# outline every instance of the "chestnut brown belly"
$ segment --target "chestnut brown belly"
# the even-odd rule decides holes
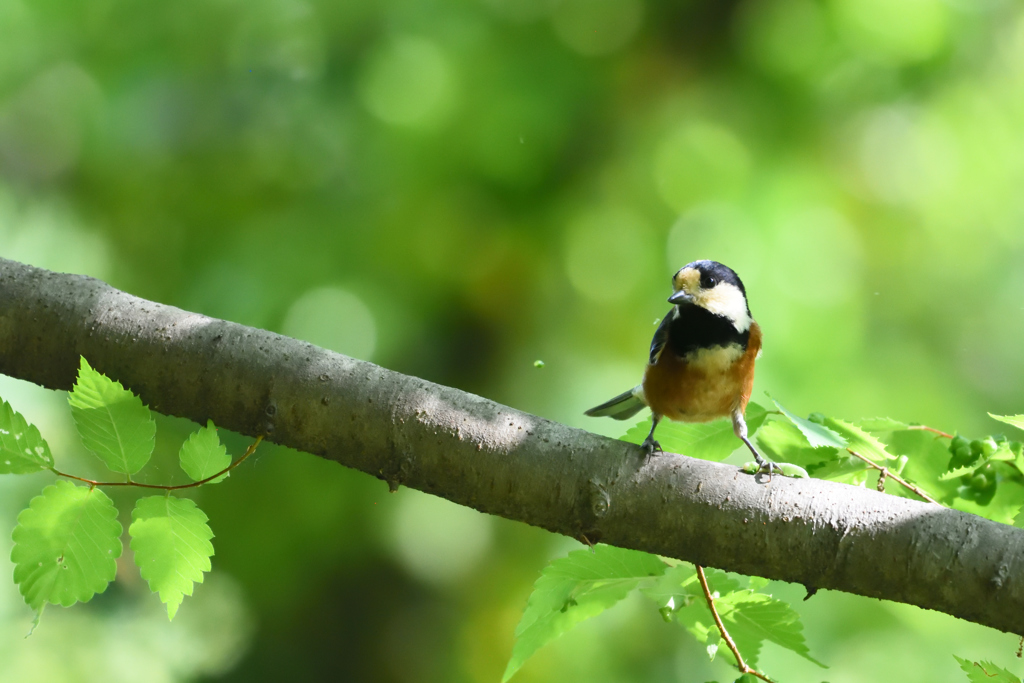
[[[738,408],[742,411],[749,399],[753,377],[753,362],[757,351],[734,344],[701,349],[681,358],[666,348],[654,365],[648,365],[643,380],[644,397],[653,412],[677,421],[690,422],[703,422],[729,415]]]

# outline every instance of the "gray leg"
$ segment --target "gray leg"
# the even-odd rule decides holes
[[[738,408],[732,412],[732,420],[735,435],[743,441],[752,453],[758,466],[760,471],[771,475],[774,470],[779,469],[776,464],[763,458],[748,438],[748,432],[742,412]]]
[[[648,458],[656,452],[662,452],[662,449],[660,445],[654,438],[654,432],[662,416],[652,412],[652,427],[647,437],[641,445],[647,452]]]

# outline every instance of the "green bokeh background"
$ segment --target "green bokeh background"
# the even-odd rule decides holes
[[[792,410],[851,418],[886,415],[978,436],[1004,430],[984,413],[1022,413],[1024,306],[1024,10],[1008,0],[247,0],[128,1],[0,0],[0,255],[51,269],[92,274],[136,295],[290,335],[567,423],[618,436],[625,425],[585,418],[581,411],[636,383],[675,269],[696,258],[718,259],[739,271],[766,337],[755,392],[769,391]],[[112,588],[86,606],[48,609],[34,636],[24,639],[33,617],[10,581],[0,581],[0,681],[497,681],[510,652],[514,627],[540,568],[578,543],[403,489],[390,496],[385,483],[304,454],[264,447],[227,482],[196,494],[215,531],[214,571],[170,624],[126,555]],[[1021,674],[1013,637],[918,609],[825,592],[804,603],[801,587],[771,584],[802,613],[811,650],[828,672],[767,644],[761,665],[782,681],[962,680],[952,655],[993,660]],[[538,653],[515,681],[732,681],[727,657],[709,663],[701,645],[641,601],[628,600]],[[40,426],[61,466],[83,474],[102,472],[78,444],[63,395],[0,377],[0,394]],[[41,476],[0,479],[0,528],[13,529],[17,512],[48,482]],[[181,478],[173,457],[193,424],[163,418],[153,479]],[[224,435],[236,456],[247,442]],[[131,501],[116,491],[125,522]]]

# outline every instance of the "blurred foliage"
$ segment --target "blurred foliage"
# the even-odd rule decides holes
[[[565,422],[619,436],[620,424],[583,418],[582,410],[636,383],[675,268],[697,258],[716,258],[739,271],[766,338],[755,393],[768,389],[798,415],[813,409],[851,419],[878,414],[976,435],[993,431],[985,413],[1021,414],[1024,322],[1024,164],[1024,11],[1006,0],[745,0],[741,2],[625,0],[219,0],[143,6],[119,0],[77,4],[51,0],[0,1],[0,255],[49,268],[95,275],[140,296],[288,334]],[[576,543],[405,490],[390,496],[382,483],[303,454],[267,448],[224,484],[198,496],[217,536],[213,576],[171,625],[124,571],[106,594],[66,614],[54,607],[31,639],[21,639],[32,618],[12,585],[0,580],[0,678],[14,680],[224,680],[495,681],[505,669],[517,620],[542,566]],[[800,612],[812,653],[830,664],[829,680],[947,680],[958,673],[950,653],[1007,664],[1015,639],[913,608],[824,593],[803,604],[799,587],[772,587]],[[730,676],[728,667],[628,599],[533,656],[516,681],[703,681]],[[90,475],[62,396],[3,379],[0,394],[43,430],[58,462]],[[177,468],[177,450],[195,425],[161,417],[152,467]],[[46,479],[1,477],[0,513],[8,526]],[[820,681],[818,667],[767,644],[759,660],[787,680]],[[236,456],[247,443],[225,436]]]

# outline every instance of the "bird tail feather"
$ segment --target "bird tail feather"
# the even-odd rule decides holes
[[[643,396],[642,388],[638,386],[620,394],[605,402],[586,411],[585,415],[596,417],[606,416],[618,420],[626,420],[647,406]]]

